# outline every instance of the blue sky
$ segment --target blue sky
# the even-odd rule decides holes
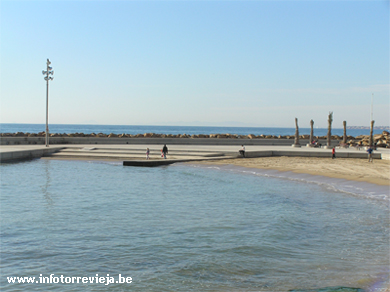
[[[369,125],[371,98],[374,93],[374,119],[377,125],[389,125],[389,1],[195,1],[35,1],[1,0],[1,123],[45,123],[46,105],[46,86],[41,72],[46,66],[46,59],[50,58],[54,71],[54,79],[49,86],[49,122],[69,124],[175,125],[295,127],[294,117],[298,117],[300,127],[308,127],[311,118],[317,127],[326,127],[328,111],[334,111],[334,127],[341,128],[343,119],[350,125]]]

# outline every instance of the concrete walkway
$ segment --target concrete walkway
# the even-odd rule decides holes
[[[169,149],[167,160],[161,159],[161,151],[162,145],[122,145],[103,144],[97,145],[76,145],[58,145],[47,147],[43,145],[2,145],[0,148],[0,161],[3,162],[43,157],[55,159],[76,159],[99,160],[119,160],[126,161],[125,165],[132,165],[131,160],[136,164],[145,164],[145,166],[155,166],[155,165],[186,161],[234,158],[239,157],[238,151],[240,147],[228,145],[167,145]],[[290,146],[266,146],[250,145],[246,147],[246,157],[285,156],[320,157],[331,157],[331,149],[303,147],[299,148],[295,148]],[[367,153],[363,148],[360,150],[354,148],[342,149],[336,148],[336,157],[343,158],[367,158]],[[390,149],[381,149],[374,152],[374,159],[390,159]],[[150,148],[150,160],[146,160],[146,148]]]

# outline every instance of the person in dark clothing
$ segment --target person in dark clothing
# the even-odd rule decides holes
[[[372,146],[370,146],[367,151],[368,155],[368,162],[373,162],[372,155],[373,149],[370,147]]]
[[[165,143],[164,146],[162,150],[164,158],[165,160],[168,153],[168,149]]]

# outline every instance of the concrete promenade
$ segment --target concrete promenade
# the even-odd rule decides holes
[[[118,145],[110,144],[90,145],[92,144],[68,145],[53,145],[46,147],[43,145],[1,145],[0,150],[0,161],[4,162],[43,157],[54,159],[99,160],[117,160],[125,161],[124,165],[153,166],[177,162],[218,159],[235,158],[239,157],[238,151],[241,147],[234,145],[167,145],[169,150],[168,159],[164,160],[161,156],[161,150],[163,145],[133,144],[135,145],[123,144]],[[309,157],[331,157],[331,149],[317,148],[312,148],[304,146],[297,148],[289,146],[268,146],[246,145],[246,157],[292,156]],[[359,150],[355,148],[336,148],[336,157],[341,158],[358,158],[367,159],[367,154],[364,148]],[[390,149],[378,149],[374,154],[374,159],[390,159]],[[146,160],[146,148],[150,148],[150,160]]]

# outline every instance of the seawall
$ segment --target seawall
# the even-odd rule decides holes
[[[49,156],[54,153],[59,151],[60,150],[64,148],[62,147],[50,147],[44,148],[40,147],[40,148],[33,149],[29,148],[25,149],[13,149],[10,151],[1,151],[0,154],[0,162],[6,162],[22,160],[37,158],[39,158],[45,156]]]

